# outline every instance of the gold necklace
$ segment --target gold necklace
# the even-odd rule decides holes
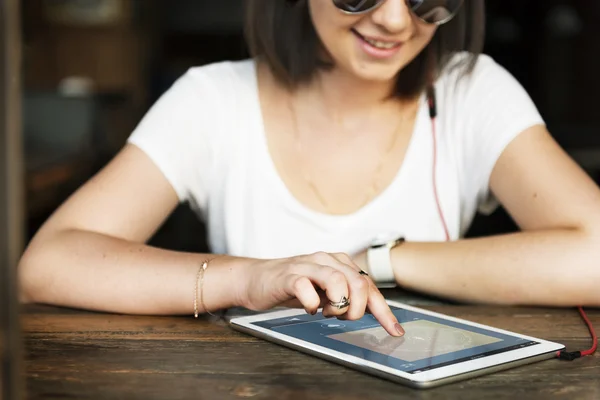
[[[400,128],[404,119],[404,114],[402,114],[396,127],[393,132],[391,141],[386,151],[381,157],[378,165],[373,174],[373,179],[370,188],[366,192],[364,201],[360,205],[359,209],[364,207],[379,191],[379,177],[387,159],[395,147],[398,139]],[[329,204],[318,188],[308,170],[305,168],[303,163],[301,163],[302,168],[301,171],[303,178],[315,196],[324,208],[331,214]],[[296,109],[292,103],[292,95],[288,99],[288,106],[293,118],[294,131],[296,146],[301,159],[303,159],[303,149],[300,137],[300,132]],[[335,125],[341,125],[338,121]]]

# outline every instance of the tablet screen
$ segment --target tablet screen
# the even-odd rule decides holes
[[[257,322],[252,324],[324,347],[413,374],[478,358],[538,344],[537,342],[420,313],[391,306],[392,310],[405,330],[405,335],[399,338],[390,336],[372,315],[366,315],[358,321],[343,321],[324,317],[319,313],[313,316],[308,314]]]

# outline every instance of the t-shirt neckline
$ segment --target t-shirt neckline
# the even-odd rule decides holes
[[[255,127],[258,145],[257,150],[261,152],[263,156],[257,158],[265,161],[263,166],[267,176],[265,177],[273,186],[289,209],[313,221],[336,223],[353,221],[367,215],[374,209],[380,209],[382,203],[393,200],[394,194],[398,192],[405,177],[410,174],[411,169],[418,164],[418,160],[414,160],[415,149],[420,141],[421,119],[426,117],[426,100],[423,94],[419,100],[419,106],[412,133],[402,163],[390,184],[374,198],[357,210],[348,214],[330,214],[315,210],[305,205],[293,195],[279,174],[277,170],[269,150],[266,135],[264,119],[260,99],[256,61],[252,60],[250,69],[251,81],[251,102],[253,103],[255,119]]]

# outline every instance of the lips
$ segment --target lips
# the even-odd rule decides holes
[[[374,38],[362,35],[357,31],[353,29],[352,32],[362,40],[377,49],[386,50],[391,50],[400,47],[402,44],[402,42],[394,41],[384,40],[380,38]]]

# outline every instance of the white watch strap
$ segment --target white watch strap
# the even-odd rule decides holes
[[[367,260],[371,279],[376,283],[378,287],[395,287],[396,283],[391,262],[390,251],[390,246],[385,246],[367,249]]]

